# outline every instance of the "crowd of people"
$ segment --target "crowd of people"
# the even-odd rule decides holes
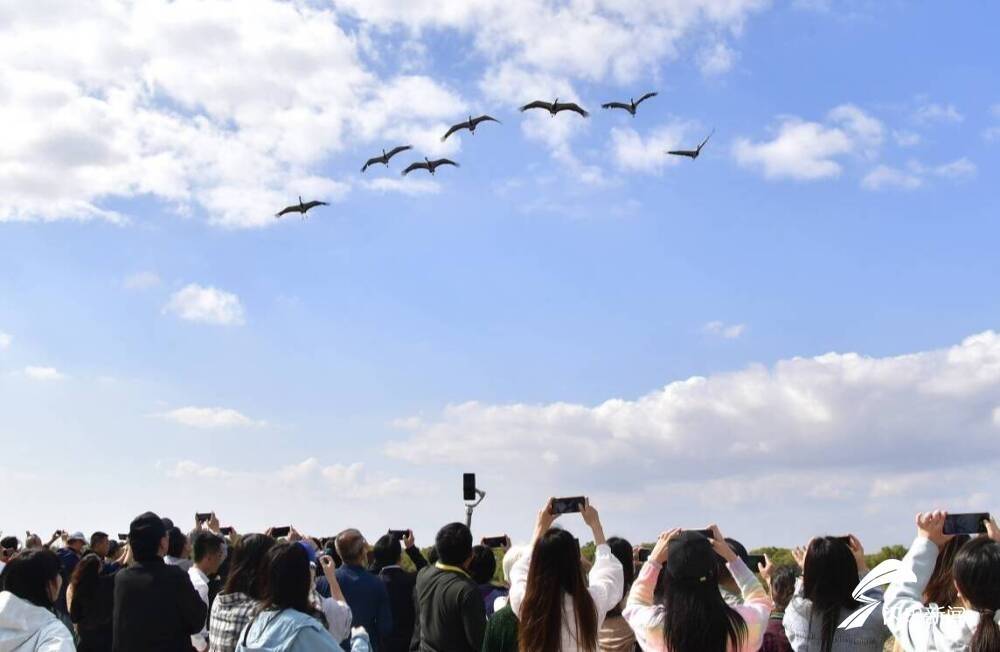
[[[169,519],[148,512],[135,517],[123,542],[102,533],[56,532],[47,543],[29,532],[23,542],[9,535],[0,540],[0,652],[266,652],[786,652],[880,652],[888,645],[909,652],[941,651],[1000,652],[1000,526],[989,518],[984,535],[945,535],[943,511],[917,514],[915,539],[884,591],[877,581],[862,595],[854,591],[867,572],[862,544],[855,536],[818,536],[794,552],[795,565],[777,566],[766,557],[751,568],[747,549],[713,525],[704,530],[671,529],[662,533],[650,551],[618,537],[606,538],[597,509],[586,500],[580,514],[593,535],[594,559],[584,558],[578,539],[557,524],[551,500],[538,512],[530,544],[511,547],[509,538],[488,539],[477,546],[467,525],[455,522],[442,527],[425,557],[409,531],[390,531],[372,544],[355,528],[323,541],[303,536],[293,529],[241,535],[220,525],[215,515],[198,516],[195,528],[187,535]],[[503,582],[496,579],[498,566],[496,548],[500,551]]]

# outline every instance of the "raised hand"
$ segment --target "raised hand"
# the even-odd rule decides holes
[[[918,535],[928,539],[940,548],[944,546],[953,536],[943,534],[944,523],[948,512],[939,510],[923,513],[918,513],[915,518],[917,526]]]
[[[728,562],[735,560],[737,556],[729,546],[719,528],[715,523],[708,527],[712,532],[712,536],[710,540],[714,551],[721,556]]]
[[[533,537],[533,541],[538,540],[552,525],[558,516],[552,513],[552,503],[555,498],[550,498],[542,509],[538,513],[536,519],[536,523]]]
[[[859,539],[854,534],[849,534],[848,544],[855,559],[859,572],[859,573],[867,571],[867,564],[863,547]]]
[[[294,542],[301,541],[303,538],[301,534],[293,527],[290,527],[290,530],[288,538],[288,542]]]
[[[793,548],[791,552],[794,559],[796,563],[800,569],[804,569],[805,559],[806,559],[807,549],[798,545],[797,547]]]
[[[758,571],[764,581],[765,585],[770,586],[771,576],[775,567],[772,563],[769,557],[765,554],[763,564],[759,564],[757,569],[750,569]]]
[[[996,542],[1000,542],[1000,525],[998,525],[995,517],[983,521],[987,531],[987,536]]]
[[[669,542],[682,530],[679,528],[673,528],[660,534],[656,543],[653,549],[650,553],[649,559],[663,565],[667,559]]]
[[[600,545],[606,542],[606,539],[603,530],[598,511],[590,503],[586,497],[584,509],[581,514],[585,523],[590,527],[594,536],[594,541],[596,545]]]
[[[407,530],[406,534],[402,537],[402,542],[404,549],[408,549],[414,546],[414,536],[412,530]]]
[[[219,533],[220,524],[218,519],[215,513],[213,512],[207,523],[207,526],[210,531],[217,534]]]

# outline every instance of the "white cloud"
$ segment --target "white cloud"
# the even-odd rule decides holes
[[[441,188],[439,183],[430,179],[421,179],[408,176],[403,178],[380,177],[364,181],[362,185],[371,190],[381,192],[395,192],[412,196],[439,193]]]
[[[214,407],[203,407],[187,406],[156,414],[156,417],[189,427],[203,429],[241,428],[252,427],[262,427],[268,425],[263,421],[258,421],[250,418],[236,410],[230,408]]]
[[[964,120],[964,117],[953,104],[925,103],[916,109],[913,116],[914,120],[919,123],[926,124],[937,122],[958,123]]]
[[[730,70],[738,57],[738,54],[725,43],[720,40],[713,45],[701,51],[698,56],[698,62],[699,68],[703,75],[710,76],[724,74]]]
[[[6,332],[0,331],[0,351],[8,349],[12,343],[13,337]]]
[[[237,295],[210,286],[206,287],[196,284],[189,284],[172,295],[169,301],[163,308],[163,312],[173,314],[185,320],[220,325],[243,325],[245,321],[244,308]]]
[[[685,139],[692,131],[692,125],[686,122],[676,121],[653,128],[645,138],[630,127],[613,127],[611,131],[611,145],[616,164],[620,170],[649,173],[659,173],[667,166],[681,163],[680,158],[666,154],[667,150],[685,146]]]
[[[977,166],[967,158],[963,157],[954,161],[937,166],[933,170],[936,175],[951,179],[962,179],[972,177],[977,173]]]
[[[917,145],[921,142],[922,138],[918,133],[906,130],[895,130],[893,133],[893,137],[896,143],[901,147],[912,147]]]
[[[705,333],[720,337],[724,339],[738,339],[744,332],[746,327],[745,324],[727,324],[721,321],[710,321],[704,325],[702,329]]]
[[[1000,142],[1000,125],[995,127],[989,127],[983,131],[983,135],[984,139],[988,142]]]
[[[161,282],[160,277],[155,272],[147,271],[143,271],[132,274],[126,277],[123,282],[123,288],[131,290],[143,290],[159,286]]]
[[[861,180],[862,187],[869,190],[879,190],[887,188],[897,188],[911,190],[923,186],[923,180],[916,174],[885,165],[878,165]]]
[[[32,380],[43,381],[56,381],[65,379],[68,377],[55,368],[43,366],[27,366],[24,370],[25,376]]]

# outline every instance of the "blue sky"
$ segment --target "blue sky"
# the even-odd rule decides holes
[[[461,471],[476,470],[489,496],[477,515],[477,533],[527,536],[536,507],[549,495],[588,493],[603,509],[608,530],[645,541],[669,526],[699,527],[711,519],[750,545],[801,543],[814,533],[857,531],[869,547],[909,540],[913,513],[924,506],[974,512],[995,506],[996,436],[1000,423],[1000,304],[992,300],[998,274],[995,182],[1000,155],[1000,74],[988,49],[998,11],[990,5],[948,9],[900,3],[739,1],[550,3],[281,2],[78,5],[53,21],[46,8],[0,7],[3,142],[0,157],[0,477],[9,489],[2,529],[124,529],[132,515],[151,507],[173,516],[212,509],[244,531],[290,520],[319,535],[357,524],[373,537],[385,527],[414,527],[422,538],[463,513],[456,489]],[[592,117],[519,114],[519,103],[556,97],[581,101]],[[442,145],[437,139],[447,125],[484,110],[502,120]],[[431,180],[397,173],[426,152],[460,161]],[[304,220],[271,216],[299,194],[331,201]],[[366,158],[404,140],[417,146],[384,167],[357,172]],[[698,143],[713,127],[717,130],[698,161],[669,161],[662,150]],[[659,90],[633,117],[598,105]]]

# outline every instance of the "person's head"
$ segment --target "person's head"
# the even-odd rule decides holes
[[[595,605],[586,587],[586,581],[581,565],[581,554],[578,542],[570,533],[559,528],[551,528],[534,544],[525,593],[520,612],[519,631],[518,635],[520,648],[523,652],[547,652],[560,649],[564,613],[563,608],[565,595],[569,595],[573,605],[572,617],[576,624],[578,650],[596,650],[597,624]]]
[[[261,607],[265,610],[280,610],[289,608],[311,614],[313,610],[310,601],[310,595],[312,580],[308,553],[305,548],[296,543],[282,542],[274,545],[268,550],[265,556],[264,593]]]
[[[386,567],[398,564],[400,562],[402,554],[402,547],[398,538],[389,534],[386,534],[379,538],[374,545],[372,550],[373,564],[373,569],[376,573]]]
[[[970,540],[970,536],[966,534],[960,534],[951,538],[939,552],[934,569],[923,593],[923,602],[927,604],[934,603],[943,608],[951,606],[959,606],[958,595],[954,580],[953,563],[958,551]]]
[[[91,535],[89,545],[90,551],[102,558],[105,558],[108,554],[110,542],[108,534],[100,531],[96,531]]]
[[[117,540],[109,539],[107,551],[105,557],[110,559],[114,559],[118,557],[121,552],[122,544]]]
[[[266,571],[264,560],[269,550],[276,544],[272,537],[262,534],[250,534],[241,537],[234,546],[230,560],[230,567],[229,574],[222,593],[242,593],[256,600],[260,600],[263,596],[264,575]]]
[[[505,582],[510,583],[510,574],[513,567],[528,551],[528,546],[513,546],[506,551],[502,561],[502,571]]]
[[[465,567],[471,559],[473,545],[471,532],[465,524],[456,522],[444,526],[438,532],[435,539],[435,546],[439,563],[460,567]]]
[[[147,512],[137,517],[131,522],[129,530],[129,543],[134,559],[139,563],[151,561],[166,554],[168,547],[167,531],[161,519],[155,513]]]
[[[167,555],[177,558],[187,558],[189,555],[189,542],[187,537],[180,528],[173,526],[168,531],[168,540]]]
[[[73,605],[77,604],[76,598],[92,596],[96,588],[102,565],[102,560],[96,553],[87,553],[75,567],[70,578],[70,584],[73,588],[75,597]]]
[[[475,583],[482,585],[489,584],[492,580],[496,570],[496,558],[492,549],[486,546],[480,545],[475,545],[472,550],[472,559],[469,565],[468,572]]]
[[[718,569],[719,584],[728,590],[735,591],[739,590],[735,581],[726,564],[726,560],[722,556],[717,554],[716,559],[719,570]],[[737,540],[726,536],[725,540],[734,554],[743,559],[747,558],[748,552],[745,546]],[[750,569],[755,571],[757,569]]]
[[[858,604],[851,594],[858,583],[859,570],[852,551],[846,541],[840,537],[824,536],[813,538],[807,549],[803,571],[803,596],[811,602],[811,614],[822,617],[821,652],[828,652],[832,648],[833,638],[841,621],[841,609],[854,609]]]
[[[708,538],[696,531],[682,531],[673,538],[668,545],[666,564],[661,574],[657,599],[664,609],[664,640],[668,649],[680,651],[741,649],[747,637],[746,623],[740,615],[726,604],[719,590],[719,568],[716,554]]]
[[[771,597],[776,610],[784,610],[790,601],[795,589],[795,584],[798,572],[796,567],[792,565],[783,565],[777,567],[771,571],[770,581]]]
[[[55,553],[47,549],[39,549],[21,552],[9,561],[3,571],[3,589],[39,607],[51,609],[59,595],[62,582],[60,573],[61,565]]]
[[[66,541],[66,547],[73,550],[79,554],[83,549],[86,544],[86,539],[82,532],[74,532],[69,535]]]
[[[1000,608],[1000,543],[986,537],[976,537],[962,546],[955,556],[953,568],[955,584],[959,595],[970,608],[979,612],[979,622],[967,649],[971,652],[991,652],[1000,649],[1000,629],[995,620],[996,614]]]
[[[367,542],[362,534],[356,529],[351,528],[343,531],[336,537],[336,548],[341,558],[345,564],[359,566],[365,566],[367,559]]]
[[[205,531],[199,531],[195,533],[193,542],[194,562],[206,575],[210,577],[216,574],[225,557],[225,544],[221,537],[211,532]]]
[[[632,584],[635,576],[634,553],[632,544],[624,538],[616,537],[611,537],[606,541],[612,553],[619,561],[622,564],[624,573],[624,593],[627,595],[629,588]]]

